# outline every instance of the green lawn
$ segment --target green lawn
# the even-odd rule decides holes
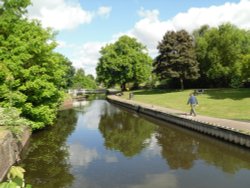
[[[197,98],[199,102],[199,106],[197,108],[197,113],[201,115],[205,115],[213,117],[217,117],[231,119],[243,120],[250,121],[250,89],[208,89],[202,94],[198,94]],[[184,112],[189,112],[189,107],[186,103],[190,93],[194,90],[175,91],[177,90],[139,90],[134,92],[134,96],[133,100],[142,102],[156,105],[164,107],[176,109],[180,110]],[[128,93],[130,92],[125,92],[124,98],[128,98]]]

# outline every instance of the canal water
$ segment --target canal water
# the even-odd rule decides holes
[[[83,106],[75,109],[60,111],[57,121],[53,127],[43,131],[38,132],[33,135],[27,148],[23,155],[23,160],[21,164],[26,170],[25,176],[26,182],[32,184],[34,188],[212,188],[249,188],[250,184],[250,154],[249,150],[214,139],[180,127],[138,115],[117,107],[104,100],[93,100]]]

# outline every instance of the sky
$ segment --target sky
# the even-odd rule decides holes
[[[44,28],[49,27],[57,32],[56,39],[58,45],[55,50],[68,58],[72,63],[75,68],[83,68],[86,74],[91,74],[96,76],[95,69],[100,55],[98,51],[107,44],[114,43],[121,35],[127,35],[135,38],[147,47],[149,55],[153,58],[157,55],[157,45],[162,39],[164,34],[168,31],[176,31],[184,29],[191,33],[194,30],[205,24],[214,27],[229,22],[243,29],[250,29],[250,0],[31,0],[32,5],[28,7],[28,17],[31,19],[36,19],[40,20]]]

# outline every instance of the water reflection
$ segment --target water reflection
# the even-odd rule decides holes
[[[69,151],[70,155],[69,160],[70,160],[70,164],[76,166],[86,166],[92,161],[96,159],[97,159],[98,155],[97,151],[95,149],[91,149],[87,148],[84,146],[80,144],[73,144],[69,146]]]
[[[161,145],[162,149],[162,155],[166,160],[168,164],[171,169],[176,169],[180,168],[185,169],[189,169],[193,166],[193,162],[197,159],[197,150],[199,147],[199,142],[197,141],[192,137],[186,134],[182,134],[184,133],[180,131],[175,131],[166,126],[159,126],[157,131],[158,133],[156,138],[157,138],[159,144]]]
[[[81,125],[82,123],[85,127],[86,128],[93,130],[97,130],[99,126],[100,121],[100,117],[103,116],[104,113],[107,112],[107,102],[103,100],[94,100],[96,101],[92,101],[89,106],[86,107],[82,117],[81,118]]]
[[[162,148],[161,153],[164,158],[171,169],[191,169],[197,160],[202,160],[208,164],[208,165],[215,166],[220,169],[224,172],[231,174],[236,173],[242,169],[250,169],[250,152],[243,148],[212,138],[208,136],[196,133],[196,132],[173,125],[147,117],[145,118],[151,121],[155,121],[158,125],[157,132],[156,136],[157,142]]]
[[[68,148],[66,144],[66,140],[69,135],[74,131],[77,119],[74,109],[60,112],[56,126],[52,127],[45,131],[41,131],[36,133],[32,136],[28,150],[23,157],[24,159],[21,164],[27,171],[25,175],[26,181],[33,185],[33,187],[38,188],[50,188],[70,186],[74,180],[74,176],[70,172],[70,165],[67,160],[69,156]]]
[[[126,112],[117,109],[111,113],[108,108],[105,108],[103,113],[100,119],[99,129],[103,136],[105,140],[104,145],[109,149],[116,150],[122,152],[125,156],[130,157],[134,156],[141,152],[145,148],[149,145],[149,142],[146,142],[146,140],[151,138],[151,136],[154,132],[155,126],[149,123],[147,123],[142,119],[135,115],[132,115]]]
[[[94,100],[84,107],[69,111],[62,112],[55,127],[50,130],[37,133],[33,137],[26,158],[23,163],[24,167],[27,171],[26,176],[29,183],[33,184],[33,187],[60,188],[66,187],[73,188],[143,188],[147,188],[151,187],[158,188],[168,187],[175,188],[211,187],[215,188],[232,187],[230,188],[238,187],[245,188],[249,187],[250,165],[250,153],[248,150],[228,144],[177,126],[169,124],[123,110],[114,106],[103,100]]]
[[[250,153],[249,151],[239,147],[235,147],[234,145],[226,144],[220,141],[206,137],[196,136],[196,138],[200,140],[200,145],[198,151],[199,158],[203,159],[207,164],[218,167],[219,168],[224,172],[231,174],[235,174],[242,170],[243,169],[250,169]]]
[[[141,184],[133,185],[129,186],[129,188],[178,188],[178,182],[177,177],[173,174],[169,173],[165,173],[163,174],[149,174],[145,176],[145,178],[144,182],[140,183]]]

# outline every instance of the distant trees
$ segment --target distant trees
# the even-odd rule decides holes
[[[147,81],[150,76],[152,67],[152,60],[146,51],[146,47],[140,43],[135,39],[128,36],[122,36],[113,44],[109,44],[102,48],[100,52],[101,56],[98,64],[96,68],[97,76],[97,81],[103,84],[108,87],[114,86],[115,84],[119,84],[122,90],[126,90],[126,83],[132,82],[134,85],[138,85],[143,82]]]
[[[101,57],[96,68],[97,76],[98,81],[108,87],[119,84],[124,91],[126,83],[132,82],[136,85],[146,81],[152,86],[157,79],[163,83],[167,80],[166,85],[178,79],[180,84],[180,88],[184,90],[184,83],[189,87],[240,87],[245,83],[250,83],[250,31],[238,28],[230,23],[226,23],[216,27],[210,27],[205,25],[196,30],[191,34],[184,30],[176,31],[168,31],[159,43],[157,47],[159,53],[154,60],[153,64],[151,64],[151,59],[145,51],[145,47],[134,39],[127,36],[122,36],[113,44],[108,44],[100,50]],[[156,80],[150,73],[150,69],[157,76]]]
[[[37,20],[30,21],[24,16],[26,12],[26,7],[30,4],[30,0],[3,0],[0,6],[0,92],[0,107],[15,107],[21,111],[20,115],[28,119],[31,123],[31,128],[36,129],[42,128],[47,125],[51,125],[55,119],[58,107],[63,98],[64,92],[62,90],[70,85],[73,68],[70,61],[60,54],[53,51],[56,46],[56,44],[53,31],[49,29],[43,29]]]
[[[204,26],[197,30],[193,33],[195,38],[197,59],[199,63],[201,77],[198,81],[204,85],[208,87],[240,87],[244,81],[247,81],[250,77],[250,31],[240,29],[235,26],[231,24],[223,24],[216,28],[211,28],[207,26]]]
[[[181,88],[184,89],[183,80],[197,80],[189,83],[193,83],[192,87],[241,87],[245,83],[250,83],[250,31],[238,28],[231,24],[227,23],[221,25],[218,27],[210,27],[205,25],[194,31],[192,35],[183,30],[175,32],[173,31],[168,31],[164,36],[162,40],[157,47],[159,54],[155,59],[153,64],[154,68],[153,72],[158,76],[160,80],[177,78],[180,80]]]
[[[164,36],[162,40],[157,47],[159,54],[155,59],[153,64],[154,68],[153,72],[161,78],[159,79],[174,78],[178,78],[180,82],[181,89],[184,89],[184,85],[183,81],[187,79],[196,79],[199,77],[198,70],[199,72],[198,64],[195,53],[194,44],[193,38],[184,30],[181,30],[176,32],[172,31],[168,31]]]
[[[81,68],[77,70],[73,78],[73,88],[80,89],[78,88],[91,89],[96,89],[97,87],[94,77],[91,75],[87,75],[86,77],[84,70]]]
[[[246,83],[250,83],[250,54],[247,54],[243,56],[242,59],[242,74],[243,82]]]

